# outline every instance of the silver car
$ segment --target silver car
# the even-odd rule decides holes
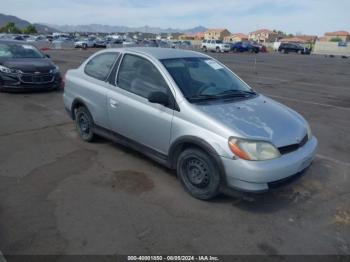
[[[67,72],[65,80],[64,100],[65,108],[76,122],[76,126],[81,138],[86,141],[92,141],[95,135],[103,136],[133,148],[172,169],[176,169],[179,178],[188,192],[195,197],[201,199],[209,199],[215,197],[223,188],[228,187],[251,192],[259,192],[275,188],[300,176],[311,164],[316,153],[317,139],[312,135],[309,124],[301,115],[287,107],[255,91],[223,64],[208,56],[197,52],[165,48],[124,48],[106,50],[95,53],[78,68]]]

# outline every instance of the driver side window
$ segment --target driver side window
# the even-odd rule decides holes
[[[168,89],[167,85],[163,77],[155,66],[149,61],[141,57],[135,55],[127,54],[124,57],[120,67],[117,79],[117,86],[123,89],[138,95],[145,98],[148,98],[149,94],[153,92],[162,92],[167,93]]]

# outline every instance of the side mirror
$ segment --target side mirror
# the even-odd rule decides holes
[[[49,58],[50,58],[50,55],[49,54],[45,54],[46,57]]]
[[[157,91],[158,92],[153,92],[149,94],[148,99],[149,102],[152,103],[160,104],[166,106],[169,104],[169,96],[165,93]]]

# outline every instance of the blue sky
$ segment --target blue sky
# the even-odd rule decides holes
[[[241,32],[245,33],[260,28],[278,29],[290,33],[317,34],[322,36],[325,31],[345,30],[350,31],[350,0],[225,0],[55,0],[1,0],[1,13],[14,15],[32,22],[38,22],[52,24],[87,24],[91,23],[113,25],[138,26],[146,25],[166,28],[170,27],[183,29],[201,25],[207,27],[222,27],[227,28],[232,32]]]

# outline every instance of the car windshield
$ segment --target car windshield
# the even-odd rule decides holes
[[[186,58],[162,59],[161,61],[181,90],[184,95],[190,102],[194,102],[206,100],[212,100],[227,99],[248,97],[256,94],[253,90],[230,71],[214,60],[209,58],[200,58]]]
[[[18,43],[12,44],[6,44],[0,43],[0,58],[43,58],[44,56],[41,52],[34,47],[35,46],[24,44],[16,44]]]

